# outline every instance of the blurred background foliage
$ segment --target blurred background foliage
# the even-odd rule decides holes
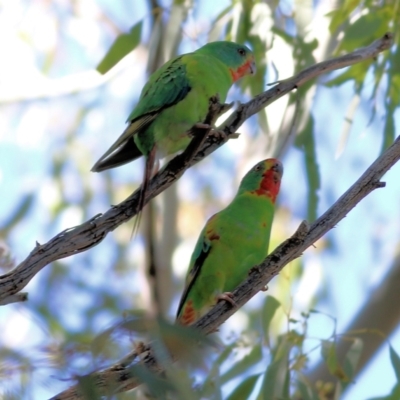
[[[400,13],[398,1],[339,0],[335,1],[187,0],[139,0],[134,2],[102,0],[0,1],[0,181],[2,198],[0,212],[0,265],[4,273],[23,260],[38,242],[43,243],[62,230],[81,223],[125,199],[141,182],[143,164],[138,161],[101,175],[89,172],[93,164],[119,135],[149,73],[176,54],[189,52],[212,40],[231,40],[247,44],[254,50],[258,69],[256,76],[244,79],[230,91],[228,100],[246,101],[266,89],[268,84],[287,77],[316,62],[368,45],[387,31],[396,31],[394,48],[371,60],[324,76],[276,102],[242,125],[240,138],[231,141],[190,170],[147,208],[138,237],[131,241],[132,222],[123,225],[92,250],[48,265],[28,284],[29,302],[2,307],[0,314],[0,397],[7,399],[45,399],[74,384],[75,378],[111,364],[129,351],[146,327],[121,323],[139,315],[173,322],[190,254],[206,219],[230,202],[244,173],[256,162],[271,155],[281,157],[286,168],[274,225],[271,250],[292,233],[302,219],[314,220],[337,199],[393,140],[399,127],[400,59],[399,35]],[[400,262],[396,256],[400,238],[400,169],[397,164],[385,177],[388,186],[369,195],[343,222],[272,281],[267,295],[259,294],[221,327],[215,351],[205,354],[201,364],[188,369],[179,364],[169,368],[166,381],[140,370],[136,371],[147,382],[155,397],[206,399],[329,399],[400,398],[398,384],[400,380],[398,291]],[[163,322],[154,332],[179,347],[188,340],[185,333]],[[138,390],[115,397],[132,400],[146,395]],[[89,386],[87,398],[96,398],[96,392]]]

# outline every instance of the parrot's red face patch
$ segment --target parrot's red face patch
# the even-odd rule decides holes
[[[254,74],[256,70],[254,59],[254,57],[250,57],[252,58],[248,59],[246,63],[245,63],[235,70],[230,68],[230,72],[233,80],[235,82],[244,76]]]
[[[272,202],[274,203],[279,192],[283,170],[281,163],[278,160],[275,164],[266,169],[262,176],[262,179],[260,184],[260,188],[255,191],[256,194],[260,196],[265,196],[271,199]]]

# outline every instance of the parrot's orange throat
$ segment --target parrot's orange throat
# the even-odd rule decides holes
[[[256,69],[254,59],[252,56],[246,63],[242,65],[236,70],[235,70],[231,68],[229,69],[233,80],[235,82],[241,78],[246,75],[250,75],[255,73]]]
[[[275,203],[275,201],[280,189],[281,179],[281,174],[276,171],[269,169],[263,174],[263,178],[260,185],[260,188],[253,192],[259,196],[265,196],[271,199],[272,203]]]

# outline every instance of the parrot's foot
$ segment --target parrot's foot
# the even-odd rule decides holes
[[[228,303],[232,305],[232,307],[238,308],[237,304],[236,303],[233,299],[233,295],[232,292],[225,292],[216,296],[218,302],[219,301],[224,300],[228,302]]]
[[[203,129],[212,129],[212,126],[210,124],[202,123],[196,123],[194,126],[194,128]]]
[[[266,286],[260,289],[260,290],[264,292],[268,291],[268,287],[266,284]]]
[[[209,99],[209,115],[212,114],[212,121],[215,122],[218,117],[233,107],[235,103],[234,102],[228,103],[220,103],[220,100],[218,92],[217,94]]]
[[[210,125],[205,123],[196,123],[193,127],[193,128],[198,129],[209,129],[210,131],[208,135],[214,137],[219,140],[227,141],[230,138],[237,137],[239,136],[231,135],[228,137],[226,133],[222,130],[219,130],[214,128]]]
[[[205,123],[199,123],[201,122],[194,124],[193,128],[198,129],[210,129],[209,136],[213,136],[217,139],[223,139],[221,140],[226,141],[229,139],[235,139],[239,137],[241,133],[234,133],[229,135],[229,136],[221,129],[216,129],[212,127],[213,126]]]
[[[230,137],[230,136],[228,137],[226,133],[222,130],[214,129],[212,129],[209,134],[209,136],[212,136],[216,138],[217,139],[222,139],[223,141],[227,141]]]

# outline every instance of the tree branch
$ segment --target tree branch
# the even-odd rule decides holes
[[[28,293],[26,292],[19,292],[17,293],[9,296],[1,301],[0,302],[0,306],[18,302],[23,302],[28,301]]]
[[[393,33],[386,33],[381,39],[377,40],[370,45],[343,56],[319,63],[305,69],[295,76],[280,82],[272,88],[262,93],[247,103],[241,105],[230,117],[221,129],[226,133],[226,137],[209,136],[197,152],[198,139],[194,139],[183,153],[177,156],[168,163],[166,167],[157,173],[150,182],[145,200],[145,204],[167,188],[183,174],[186,169],[198,162],[221,146],[248,118],[284,95],[316,77],[333,70],[349,66],[375,57],[381,52],[390,48],[393,41]],[[107,234],[140,212],[138,208],[139,200],[139,190],[136,190],[131,196],[121,203],[112,207],[103,214],[99,214],[79,226],[69,228],[54,237],[44,245],[37,244],[26,259],[10,272],[0,277],[0,304],[6,304],[10,302],[9,296],[13,296],[12,301],[18,299],[14,295],[21,291],[40,270],[51,262],[85,251],[101,242]],[[193,158],[193,149],[197,151]]]
[[[376,189],[384,187],[386,183],[380,182],[381,177],[400,159],[400,135],[395,141],[337,201],[320,217],[310,226],[304,220],[295,233],[274,250],[260,265],[252,268],[246,281],[235,289],[232,299],[240,308],[270,282],[272,278],[280,272],[285,265],[302,255],[304,251],[335,226],[366,196]],[[124,391],[132,389],[138,386],[141,382],[133,375],[131,367],[141,365],[154,372],[162,372],[161,368],[157,363],[150,345],[142,345],[140,351],[136,350],[132,352],[122,360],[109,368],[91,375],[93,382],[99,390],[109,391],[118,386],[118,391]],[[193,325],[206,335],[213,332],[238,310],[226,302],[220,302],[206,314]],[[70,400],[81,399],[79,386],[75,385],[52,398],[51,400]]]

